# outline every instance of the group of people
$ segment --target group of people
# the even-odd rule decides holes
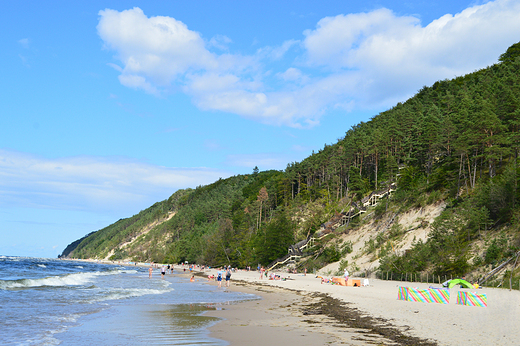
[[[171,270],[172,275],[173,273],[173,266],[167,265],[162,265],[161,268],[161,278],[165,279],[164,278],[165,275],[168,269],[169,272]],[[152,277],[154,266],[154,264],[151,264],[148,271],[149,271],[149,278],[153,278]],[[156,268],[159,266],[155,265],[155,269]]]
[[[165,279],[164,278],[167,272],[169,272],[173,275],[174,267],[175,266],[168,264],[163,264],[160,269],[161,273],[161,278]],[[149,270],[149,278],[152,278],[152,276],[154,268],[159,268],[159,265],[152,262],[150,265]],[[192,272],[193,270],[193,265],[189,265],[189,271]],[[185,272],[186,268],[184,264],[180,264],[183,268]]]
[[[267,270],[262,266],[258,265],[257,270],[260,274],[260,279],[262,279],[265,277],[264,276],[269,278],[270,279],[281,279],[283,278],[279,275],[278,275],[271,273],[269,275],[269,271],[265,271]],[[293,268],[288,270],[288,273],[296,274],[298,273],[296,269],[297,268]],[[307,268],[304,268],[303,273],[304,276],[306,276],[307,272]],[[285,279],[289,279],[290,281],[290,276],[289,276]]]
[[[344,275],[343,273],[344,279],[344,284],[346,287],[349,279],[349,277],[350,275],[347,269],[345,267],[344,271]],[[320,276],[316,276],[316,277],[321,279],[321,283],[329,283],[333,282],[333,278],[328,278]]]
[[[285,277],[280,275],[273,272],[269,276],[269,280],[279,280],[283,281],[290,280],[294,280],[289,276]]]
[[[224,267],[224,272],[223,270],[219,270],[217,273],[217,279],[219,289],[221,286],[222,288],[222,280],[225,272],[225,287],[229,287],[230,283],[231,273],[231,266],[227,266],[229,267]]]

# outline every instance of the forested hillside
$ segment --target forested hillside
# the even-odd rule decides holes
[[[229,264],[241,267],[248,265],[266,264],[287,253],[288,246],[315,233],[338,212],[345,211],[372,191],[397,183],[397,190],[385,204],[375,207],[371,217],[383,217],[385,213],[421,207],[442,200],[447,207],[431,226],[432,230],[427,241],[417,241],[405,254],[392,251],[380,251],[381,270],[459,275],[486,265],[493,265],[513,254],[520,248],[520,209],[518,203],[518,155],[520,143],[520,42],[501,55],[497,64],[464,76],[437,82],[429,87],[423,87],[414,97],[349,129],[343,138],[315,153],[301,162],[290,163],[285,170],[260,172],[223,179],[209,185],[175,192],[171,197],[128,219],[122,220],[85,238],[68,256],[74,257],[127,258],[140,261],[172,262],[187,261],[212,265]],[[316,244],[312,259],[317,266],[339,261],[349,248],[336,242]],[[341,234],[358,227],[364,221],[356,218],[334,232]],[[379,249],[388,249],[388,243],[395,234],[383,234],[374,246]]]

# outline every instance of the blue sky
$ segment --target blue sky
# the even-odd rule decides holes
[[[349,128],[414,95],[422,87],[443,79],[459,76],[496,63],[499,55],[520,39],[520,2],[511,0],[481,1],[158,1],[21,1],[3,1],[0,5],[1,44],[0,191],[0,255],[55,257],[72,241],[123,218],[130,217],[181,188],[194,187],[237,174],[251,173],[254,167],[283,170],[289,162],[299,161],[342,137]]]

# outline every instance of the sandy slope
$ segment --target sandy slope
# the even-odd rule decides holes
[[[423,208],[418,208],[409,210],[396,216],[392,223],[389,223],[393,214],[391,213],[385,218],[381,220],[370,219],[370,221],[357,229],[351,231],[347,234],[341,236],[342,242],[351,242],[353,251],[342,259],[348,262],[348,268],[351,273],[369,271],[375,270],[379,265],[379,260],[375,254],[366,254],[366,243],[372,238],[374,240],[379,232],[387,232],[392,225],[398,225],[405,233],[399,240],[392,243],[395,252],[401,254],[406,250],[411,248],[414,241],[426,241],[431,228],[431,224],[441,213],[446,205],[442,202],[434,205],[429,205]],[[340,262],[334,262],[321,269],[319,273],[325,275],[334,275],[338,270]]]

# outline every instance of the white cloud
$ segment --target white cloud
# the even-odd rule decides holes
[[[188,29],[185,24],[170,17],[159,16],[148,18],[141,9],[136,7],[132,9],[120,12],[108,9],[99,12],[100,18],[97,29],[107,48],[114,50],[118,53],[118,58],[125,66],[122,75],[140,75],[151,83],[161,86],[165,86],[190,69],[206,69],[216,66],[215,57],[206,49],[204,41],[199,34]]]
[[[142,76],[134,74],[123,73],[118,77],[121,84],[128,87],[136,89],[141,89],[150,94],[156,95],[158,96],[160,94],[157,88],[156,88]]]
[[[306,37],[303,44],[307,52],[307,63],[311,66],[325,67],[332,71],[331,75],[343,75],[343,79],[351,79],[350,88],[344,92],[366,106],[371,103],[390,104],[414,93],[421,87],[432,83],[437,80],[458,76],[495,63],[501,53],[518,40],[517,34],[520,30],[520,1],[499,0],[482,5],[471,7],[455,15],[448,14],[423,27],[415,17],[399,17],[386,8],[367,13],[343,15],[321,19],[315,30],[304,32]]]
[[[232,41],[230,38],[224,35],[217,35],[213,37],[212,37],[209,42],[209,46],[211,46],[221,50],[226,51],[229,49],[228,46]]]
[[[307,80],[308,78],[302,74],[302,71],[297,68],[291,67],[286,70],[286,71],[282,73],[278,73],[277,76],[285,81],[291,82],[291,81],[295,82]]]
[[[28,61],[27,57],[24,56],[20,54],[18,55],[21,60],[23,65],[27,67],[30,67],[29,63],[28,65]]]
[[[270,59],[274,60],[278,60],[282,59],[287,52],[288,52],[290,48],[300,43],[300,42],[301,41],[292,39],[293,40],[288,40],[282,43],[282,45],[277,47],[265,47],[258,49],[257,54],[260,56],[264,56]]]
[[[498,0],[471,7],[457,14],[448,14],[423,27],[418,17],[400,16],[384,8],[365,13],[344,14],[320,19],[315,29],[304,30],[303,41],[297,38],[284,41],[278,47],[263,47],[250,56],[226,53],[218,55],[209,51],[208,46],[227,51],[231,38],[218,35],[206,42],[199,33],[189,29],[183,22],[170,17],[147,17],[139,7],[120,12],[108,9],[99,12],[98,32],[107,48],[116,51],[116,57],[123,65],[119,79],[123,85],[159,95],[174,84],[191,97],[195,105],[204,110],[216,110],[233,113],[267,124],[301,127],[315,126],[328,109],[342,108],[348,111],[359,109],[378,110],[404,100],[423,86],[445,78],[452,78],[495,63],[501,53],[518,40],[520,29],[520,2],[512,0]],[[300,55],[288,54],[289,50]]]
[[[123,72],[123,67],[122,69],[119,65],[111,63],[107,63],[107,65],[111,67],[117,71],[119,72]]]
[[[13,151],[0,150],[0,206],[10,206],[62,209],[91,210],[123,210],[139,205],[146,207],[168,196],[180,188],[194,187],[211,183],[219,178],[231,175],[227,172],[202,168],[170,168],[152,165],[123,158],[113,157],[108,158],[84,156],[50,159]]]
[[[30,40],[28,38],[25,38],[18,40],[18,42],[23,48],[28,49],[29,49]]]
[[[400,38],[411,31],[419,28],[419,19],[412,17],[396,17],[390,10],[383,8],[369,13],[341,15],[323,18],[319,21],[315,30],[307,30],[303,33],[306,37],[303,44],[307,51],[309,64],[316,65],[323,65],[332,68],[354,67],[356,62],[352,61],[352,54],[354,53],[368,42],[383,35],[396,37]],[[391,41],[387,44],[394,45]]]

